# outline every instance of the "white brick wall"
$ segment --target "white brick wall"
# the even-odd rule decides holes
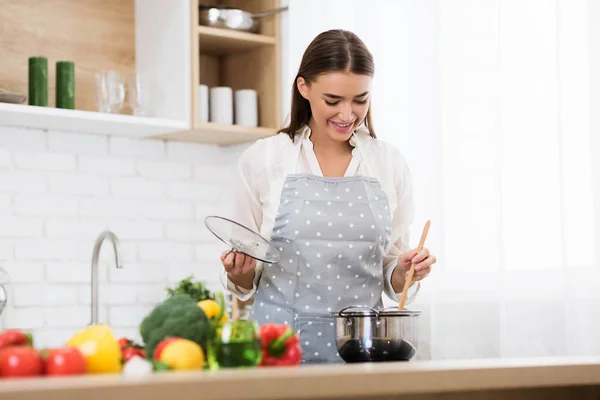
[[[120,238],[123,269],[115,269],[112,248],[107,242],[102,246],[99,273],[100,321],[111,325],[117,336],[126,335],[139,339],[138,325],[154,305],[165,298],[165,288],[190,274],[204,280],[214,289],[220,289],[218,257],[224,246],[204,228],[203,217],[212,214],[229,215],[228,189],[239,151],[197,144],[171,143],[82,134],[0,127],[0,266],[10,275],[9,304],[0,317],[0,328],[19,328],[32,331],[39,346],[59,346],[74,333],[90,322],[90,269],[94,239],[103,229],[110,229]]]

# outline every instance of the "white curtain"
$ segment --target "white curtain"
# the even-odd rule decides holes
[[[379,137],[399,147],[409,160],[415,181],[417,212],[412,241],[415,246],[424,222],[431,218],[432,226],[427,244],[439,259],[412,308],[422,309],[420,359],[518,357],[600,354],[600,206],[600,146],[598,136],[600,117],[591,112],[600,106],[600,4],[595,0],[288,0],[290,11],[284,18],[283,60],[284,110],[289,106],[289,89],[306,45],[321,31],[335,27],[353,30],[367,43],[376,60],[373,106],[375,127]]]

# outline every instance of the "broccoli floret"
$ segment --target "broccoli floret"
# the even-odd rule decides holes
[[[206,345],[210,331],[210,324],[208,319],[203,310],[198,306],[196,301],[186,294],[178,294],[168,298],[153,309],[150,314],[145,317],[140,326],[140,332],[145,344],[146,356],[152,361],[155,347],[164,339],[171,337],[178,337],[187,339],[195,342],[201,346],[206,353]]]

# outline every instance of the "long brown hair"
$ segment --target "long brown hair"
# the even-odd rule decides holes
[[[297,86],[297,81],[300,76],[309,84],[316,79],[318,75],[329,72],[349,71],[355,74],[374,76],[374,63],[372,55],[362,40],[355,34],[349,31],[338,29],[324,31],[314,39],[304,52],[299,69],[292,86],[292,95],[290,121],[288,126],[278,131],[278,133],[287,133],[293,141],[296,132],[304,125],[308,125],[312,114],[310,103],[300,93]],[[372,123],[371,110],[369,106],[364,122],[371,136],[376,138]]]

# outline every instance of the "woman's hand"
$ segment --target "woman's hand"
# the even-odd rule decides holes
[[[220,257],[224,268],[228,275],[229,280],[236,285],[248,290],[252,289],[256,265],[256,260],[242,253],[238,253],[234,251],[229,252],[225,251]]]
[[[430,274],[432,265],[437,261],[435,256],[431,254],[427,248],[423,248],[417,254],[417,249],[410,250],[401,254],[398,261],[397,266],[393,273],[394,277],[402,282],[404,282],[411,267],[411,263],[415,263],[415,271],[412,280],[413,282],[422,280]],[[402,290],[401,286],[400,290]]]

